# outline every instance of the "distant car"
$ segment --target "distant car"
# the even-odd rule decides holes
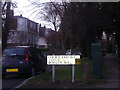
[[[82,58],[82,53],[79,51],[71,51],[71,49],[70,49],[66,51],[66,55],[80,55],[80,58]]]
[[[40,73],[41,71],[44,72],[46,71],[46,60],[44,56],[37,48],[33,47],[20,46],[18,47],[8,48],[4,50],[3,54],[2,63],[2,76],[4,79],[6,75],[13,74],[25,74],[31,76],[33,76]]]
[[[80,55],[80,58],[82,58],[82,53],[79,51],[76,51],[72,52],[72,55]]]
[[[66,55],[71,55],[72,54],[71,49],[70,49],[66,51]]]

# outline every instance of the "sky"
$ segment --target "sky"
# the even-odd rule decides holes
[[[11,1],[17,3],[17,8],[14,8],[14,15],[16,16],[20,16],[18,15],[22,14],[22,16],[27,18],[40,24],[43,26],[45,25],[47,28],[52,28],[53,30],[53,26],[49,23],[42,20],[44,19],[36,19],[35,16],[36,18],[36,14],[33,14],[33,7],[30,2],[29,0],[13,0]],[[43,4],[44,0],[40,0],[41,4],[42,2]],[[49,2],[49,0],[45,0],[47,1]],[[34,1],[35,1],[36,0],[34,0]]]
[[[16,16],[22,14],[22,16],[27,18],[38,23],[42,23],[41,24],[43,27],[44,25],[49,28],[52,28],[53,30],[53,25],[49,23],[44,21],[41,19],[37,19],[35,18],[37,14],[33,14],[33,7],[30,2],[31,1],[40,1],[41,3],[53,1],[61,1],[59,0],[12,0],[12,2],[16,2],[17,4],[17,8],[14,8],[14,15]],[[118,0],[72,0],[74,1],[78,1],[76,2],[81,1],[88,1],[86,2],[90,1],[88,2],[92,1],[90,2],[97,1],[103,1],[101,2],[108,1],[113,1],[111,2],[116,1],[120,1]],[[63,0],[65,1],[67,0]]]

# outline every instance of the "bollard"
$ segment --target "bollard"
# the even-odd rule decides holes
[[[55,80],[55,67],[56,66],[52,65],[52,81],[54,84]]]
[[[93,77],[96,78],[102,78],[103,77],[102,68],[102,62],[101,49],[101,44],[99,43],[92,43],[91,46],[91,57],[93,61]]]
[[[85,63],[84,66],[84,74],[83,79],[83,83],[86,83],[87,75],[88,70],[89,72],[89,63]]]
[[[75,68],[73,64],[72,67],[72,83],[74,83],[74,82],[75,74],[74,76],[75,72]]]

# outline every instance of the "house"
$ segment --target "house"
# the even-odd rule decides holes
[[[60,33],[55,31],[50,28],[46,28],[44,25],[42,28],[41,24],[40,24],[28,19],[29,18],[22,17],[22,15],[18,16],[13,16],[12,20],[11,21],[10,27],[10,31],[8,39],[7,44],[9,47],[12,46],[26,45],[33,46],[37,46],[39,48],[47,48],[51,47],[55,48],[60,46],[61,45],[60,40],[61,42],[60,38],[61,39]]]
[[[42,48],[48,48],[47,41],[45,35],[46,27],[44,26],[43,28],[40,23],[38,33],[39,34],[39,38],[37,42],[37,47]]]
[[[50,28],[46,28],[45,26],[43,27],[42,28],[40,23],[39,30],[39,37],[38,44],[37,44],[39,48],[55,48],[60,47],[61,43],[59,42],[61,41],[60,38],[61,40],[60,32],[57,32],[53,30]]]
[[[47,42],[45,37],[40,37],[37,42],[37,47],[40,48],[48,48]]]
[[[39,37],[38,33],[39,29],[39,24],[33,21],[21,16],[13,16],[13,20],[12,18],[10,26],[10,31],[7,43],[8,43],[8,46],[12,46],[16,45],[14,46],[19,45],[29,45],[34,46],[38,43],[36,43]]]

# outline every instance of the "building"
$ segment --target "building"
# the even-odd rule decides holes
[[[37,46],[40,48],[48,48],[47,41],[45,35],[46,27],[44,26],[43,28],[41,25],[40,23],[39,28],[38,35],[39,33],[39,38],[37,42]]]
[[[61,46],[61,37],[60,34],[61,36],[60,32],[57,32],[51,29],[52,28],[47,28],[44,26],[43,28],[40,23],[39,30],[39,37],[38,44],[37,44],[39,48],[57,48]]]
[[[14,46],[19,45],[29,45],[33,46],[37,45],[36,41],[37,42],[39,38],[38,30],[39,32],[39,24],[24,17],[20,16],[13,16],[13,19],[11,20],[10,31],[8,39],[8,46],[11,46],[16,45]]]
[[[25,46],[25,45],[29,46],[27,45],[31,46],[35,46],[39,48],[51,48],[49,47],[55,48],[60,47],[60,33],[53,30],[49,28],[44,27],[46,26],[42,27],[41,24],[39,24],[33,21],[28,19],[29,18],[22,17],[22,15],[20,16],[13,16],[13,20],[12,18],[10,26],[10,31],[7,43],[9,47],[12,46],[17,46],[21,45]]]

